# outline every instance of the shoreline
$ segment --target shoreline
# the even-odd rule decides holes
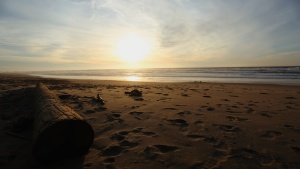
[[[112,77],[90,76],[85,76],[87,77],[79,76],[57,76],[49,75],[29,74],[18,74],[21,75],[50,79],[72,80],[74,81],[78,80],[91,81],[117,81],[132,82],[136,82],[163,83],[191,83],[195,82],[200,83],[210,83],[231,84],[249,84],[268,85],[272,85],[293,86],[300,86],[300,79],[257,79],[235,78],[204,78],[196,80],[191,78],[190,80],[169,80],[171,81],[165,80],[144,80],[140,78],[140,81],[138,78],[140,77]],[[7,73],[3,73],[1,74],[5,74]]]
[[[68,168],[102,169],[113,168],[172,168],[176,169],[185,168],[195,169],[201,168],[299,168],[300,146],[300,126],[299,122],[300,98],[300,86],[273,85],[267,84],[251,84],[191,82],[167,83],[147,82],[111,81],[86,80],[52,79],[29,76],[5,74],[0,74],[0,138],[3,144],[0,148],[0,168],[6,169],[17,168],[34,168],[41,169],[46,167],[59,169]],[[80,115],[93,127],[95,134],[94,142],[88,153],[83,157],[70,159],[66,159],[44,166],[36,162],[32,155],[32,125],[34,110],[32,103],[34,96],[34,88],[37,82],[42,82],[61,99],[62,103],[71,108]],[[124,93],[138,88],[142,93],[142,97],[132,97]],[[98,94],[106,101],[104,105],[95,104],[92,99]]]
[[[46,78],[75,79],[102,80],[132,81],[153,82],[192,82],[196,81],[218,83],[244,83],[267,84],[293,85],[300,86],[300,66],[276,66],[274,67],[224,67],[202,68],[158,68],[136,69],[102,69],[80,70],[70,70],[36,71],[18,72],[20,73],[43,77]]]

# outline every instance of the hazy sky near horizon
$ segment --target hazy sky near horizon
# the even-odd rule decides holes
[[[131,66],[138,67],[200,67],[233,66],[300,66],[300,0],[294,0],[165,0],[23,0],[0,0],[0,71],[29,70],[54,70],[77,69],[126,68]],[[144,59],[134,65],[130,65],[116,55],[116,47],[120,40],[130,33],[137,34],[149,44],[150,50]]]

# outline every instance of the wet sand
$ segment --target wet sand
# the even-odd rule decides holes
[[[140,168],[147,169],[172,168],[177,169],[223,168],[227,169],[238,168],[300,168],[300,86],[215,83],[203,83],[199,82],[187,83],[157,83],[113,81],[71,80],[48,79],[19,75],[0,74],[0,138],[1,142],[0,151],[0,168],[6,169],[19,168],[66,168],[109,169]],[[42,82],[62,99],[60,100],[86,119],[93,128],[95,133],[94,143],[86,155],[75,159],[66,159],[47,165],[42,165],[34,160],[31,153],[32,145],[32,132],[34,87],[37,82]],[[137,89],[142,92],[142,96],[130,96],[124,93]],[[104,106],[92,100],[98,93],[105,101]]]

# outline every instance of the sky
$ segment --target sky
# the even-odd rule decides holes
[[[224,67],[263,66],[300,66],[300,0],[294,0],[0,0],[0,71],[65,70],[96,69],[184,67]],[[131,54],[146,47],[148,52],[142,51],[143,55],[138,62],[132,62],[119,56],[120,51],[124,53],[128,50],[127,55]],[[131,41],[123,41],[132,34],[143,40],[130,44]],[[119,44],[126,44],[120,47],[124,50],[118,49]],[[144,47],[139,46],[140,43],[146,43]]]

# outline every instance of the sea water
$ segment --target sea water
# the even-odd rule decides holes
[[[222,67],[200,68],[161,68],[129,69],[110,69],[88,70],[76,70],[54,71],[49,71],[27,72],[27,74],[39,76],[44,77],[59,78],[70,79],[82,79],[105,80],[137,81],[158,82],[213,82],[236,83],[251,83],[274,84],[283,84],[300,85],[300,66],[290,66],[288,67]]]

